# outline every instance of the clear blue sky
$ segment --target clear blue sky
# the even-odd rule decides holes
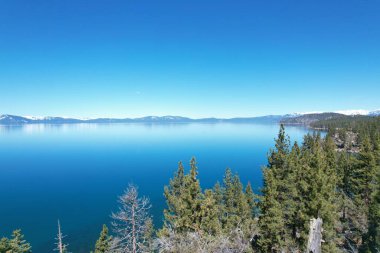
[[[287,0],[269,1],[177,0],[168,1],[162,0],[85,0],[0,0],[0,114],[5,113],[23,115],[51,115],[93,117],[103,116],[118,117],[134,117],[146,115],[178,115],[194,117],[214,116],[219,117],[249,116],[306,111],[327,111],[349,109],[380,109],[380,1],[354,1],[340,0],[299,1]]]

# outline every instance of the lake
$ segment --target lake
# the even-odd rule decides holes
[[[70,251],[75,253],[88,252],[94,245],[103,224],[109,224],[111,212],[117,208],[117,198],[130,183],[137,184],[141,194],[149,197],[153,206],[151,212],[157,225],[162,224],[162,211],[164,207],[163,189],[176,170],[178,161],[183,161],[188,170],[188,163],[194,155],[197,159],[200,179],[202,187],[212,187],[217,180],[222,181],[224,170],[228,167],[239,174],[245,185],[249,180],[257,192],[262,183],[261,167],[267,163],[266,154],[274,144],[274,139],[278,133],[279,125],[273,124],[234,124],[221,123],[217,124],[83,124],[0,126],[0,237],[9,236],[13,229],[21,228],[27,240],[33,245],[33,252],[40,253],[53,252],[57,228],[57,220],[60,220]],[[303,136],[309,130],[299,127],[286,127],[292,141],[302,141]]]

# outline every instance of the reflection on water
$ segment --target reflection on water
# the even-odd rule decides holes
[[[16,131],[27,133],[39,133],[47,131],[59,131],[63,132],[72,130],[73,129],[96,129],[98,126],[98,124],[90,124],[82,123],[80,124],[34,124],[12,125],[0,125],[0,133],[5,132],[18,132]]]

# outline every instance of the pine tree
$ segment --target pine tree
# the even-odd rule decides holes
[[[281,168],[285,168],[284,167],[289,150],[290,145],[289,136],[286,135],[284,126],[285,125],[281,124],[277,139],[275,139],[275,150],[271,150],[268,159],[268,167],[271,168],[275,168],[279,169],[275,172],[276,176],[281,176]]]
[[[380,252],[380,185],[378,182],[377,186],[377,190],[374,195],[373,197],[373,201],[371,203],[369,211],[369,217],[368,224],[369,222],[368,231],[363,237],[363,247],[361,251],[364,252]],[[379,183],[380,181],[380,174],[379,174],[377,179]]]
[[[289,154],[290,142],[283,125],[281,125],[277,139],[275,139],[275,149],[270,151],[268,158],[268,166],[263,170],[264,178],[263,196],[260,205],[261,215],[259,220],[259,224],[261,235],[258,243],[260,252],[278,252],[290,246],[289,230],[285,226],[290,226],[291,210],[291,202],[294,198],[293,193],[293,189],[292,172],[289,166]]]
[[[374,190],[374,184],[376,173],[376,161],[373,152],[371,144],[368,136],[364,136],[362,141],[361,146],[360,152],[358,156],[358,163],[354,170],[353,175],[351,182],[353,189],[353,194],[355,195],[358,202],[362,201],[365,206],[369,208],[371,200],[372,195]]]
[[[338,155],[337,162],[337,176],[338,188],[347,196],[351,198],[353,197],[353,191],[354,193],[352,180],[354,177],[353,172],[354,174],[356,164],[358,163],[354,156],[348,153],[344,152],[343,152]]]
[[[200,215],[201,213],[201,230],[205,232],[210,235],[214,235],[214,236],[220,233],[221,231],[221,223],[219,217],[219,208],[214,192],[211,190],[205,190],[204,197],[203,202],[202,200]]]
[[[376,180],[373,180],[372,184],[369,188],[373,192],[370,199],[369,209],[368,216],[368,232],[363,235],[363,245],[360,252],[380,252],[380,168],[379,164],[373,168],[376,175]],[[380,145],[380,141],[377,137],[375,140],[373,153],[375,158],[378,154],[378,146]],[[372,160],[368,158],[368,154],[363,156],[365,156],[367,161],[372,162]]]
[[[27,253],[32,252],[30,244],[24,240],[24,235],[22,234],[20,229],[13,231],[12,236],[13,237],[9,240],[9,244],[10,252],[15,253]]]
[[[235,174],[233,180],[234,191],[236,210],[236,215],[240,214],[240,216],[241,220],[238,222],[243,222],[249,219],[253,219],[251,206],[249,205],[249,201],[243,190],[243,186],[238,175],[239,174]]]
[[[224,179],[223,196],[224,204],[224,208],[223,227],[225,232],[229,232],[238,226],[238,224],[243,225],[242,222],[249,222],[253,218],[252,214],[252,210],[249,205],[247,197],[243,191],[243,187],[237,174],[233,175],[230,169],[226,169]]]
[[[177,171],[173,179],[170,180],[169,186],[165,186],[164,191],[164,195],[166,199],[167,208],[164,211],[165,222],[165,226],[164,230],[169,226],[176,230],[179,225],[177,222],[178,218],[182,215],[183,210],[183,206],[181,196],[184,186],[184,168],[181,161],[179,162]],[[161,231],[162,234],[165,231]]]
[[[279,252],[284,249],[284,245],[285,227],[281,205],[277,200],[279,194],[277,190],[278,189],[277,180],[273,174],[273,170],[266,168],[263,170],[264,180],[264,186],[262,192],[263,193],[262,200],[259,205],[261,211],[261,215],[259,219],[260,237],[257,242],[258,246],[258,251],[263,253],[274,252]]]
[[[309,142],[310,146],[305,149],[305,153],[307,158],[310,174],[308,178],[310,187],[308,199],[306,206],[310,218],[314,218],[319,217],[323,219],[324,238],[325,242],[323,245],[323,252],[336,252],[336,247],[335,240],[337,235],[335,229],[338,217],[336,189],[337,189],[337,178],[332,159],[329,156],[332,146],[326,145],[322,140],[319,134],[315,134]]]
[[[357,205],[353,193],[353,186],[352,182],[354,169],[357,163],[354,155],[346,152],[341,152],[338,154],[337,169],[338,179],[339,209],[341,213],[340,219],[340,223],[343,240],[342,247],[349,252],[353,248],[357,249],[361,242],[362,235],[366,229],[366,208],[362,205]]]
[[[215,200],[215,204],[216,212],[221,228],[222,228],[225,220],[226,209],[224,201],[224,193],[225,189],[221,186],[219,182],[217,182],[214,186],[212,190],[213,192],[213,196]],[[223,232],[221,231],[220,231],[218,232]]]
[[[165,220],[164,228],[160,231],[160,235],[165,235],[169,227],[173,229],[177,232],[200,231],[201,213],[201,205],[203,197],[200,186],[199,180],[197,177],[198,171],[195,158],[192,158],[190,162],[190,170],[189,174],[184,174],[184,170],[182,165],[180,162],[176,175],[170,182],[169,187],[165,187],[164,194],[168,208],[164,210]]]
[[[10,250],[9,239],[5,237],[3,237],[2,239],[1,237],[0,244],[0,253],[5,253],[9,251]]]
[[[297,142],[295,142],[287,159],[287,172],[285,180],[283,182],[286,186],[282,188],[285,197],[282,201],[281,205],[284,213],[284,219],[286,226],[286,243],[288,247],[298,248],[301,249],[305,248],[306,238],[308,235],[308,223],[309,221],[306,214],[305,201],[305,197],[309,191],[309,185],[306,179],[306,176],[308,171],[305,165],[302,161],[300,149]]]
[[[257,206],[256,199],[258,198],[254,193],[252,189],[251,184],[252,183],[248,182],[246,187],[245,190],[245,195],[247,200],[248,206],[251,212],[251,217],[253,218],[256,216],[257,212]]]
[[[184,180],[184,187],[181,194],[181,201],[184,206],[183,210],[183,214],[180,218],[180,223],[184,231],[200,231],[201,213],[201,204],[203,196],[200,185],[199,180],[197,177],[198,173],[198,169],[196,165],[196,161],[194,157],[190,160],[190,170],[189,174],[185,175]]]
[[[111,245],[112,237],[109,235],[107,226],[105,225],[103,225],[102,230],[100,234],[99,238],[96,242],[95,249],[95,253],[105,253],[109,250]]]
[[[223,227],[229,227],[228,220],[230,217],[234,212],[234,204],[235,202],[234,197],[233,180],[233,176],[232,171],[228,168],[227,168],[224,175],[223,182],[223,200],[225,208],[224,208],[225,213],[223,219]]]
[[[377,188],[373,198],[373,201],[371,205],[370,212],[369,221],[369,225],[370,249],[374,252],[380,252],[380,173],[378,170],[377,181]]]
[[[373,142],[373,152],[376,160],[377,166],[380,166],[380,133],[378,132],[377,131],[374,135]]]

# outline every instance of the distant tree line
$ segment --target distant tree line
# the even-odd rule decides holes
[[[179,162],[177,171],[164,189],[166,204],[163,227],[157,229],[153,227],[152,218],[149,213],[150,206],[148,198],[138,196],[138,187],[131,185],[119,198],[119,211],[112,214],[112,234],[104,224],[94,248],[94,253],[129,253],[152,252],[173,253],[178,252],[189,253],[218,252],[225,253],[274,252],[305,252],[307,246],[310,220],[314,218],[323,219],[322,252],[380,252],[380,139],[379,128],[376,122],[351,123],[343,128],[360,134],[360,149],[359,153],[338,152],[333,138],[339,122],[330,125],[333,129],[323,137],[318,133],[306,135],[301,145],[296,142],[292,145],[282,124],[275,142],[275,147],[268,153],[268,164],[263,170],[264,184],[260,195],[255,195],[250,184],[243,185],[238,175],[227,169],[221,182],[217,182],[212,189],[202,189],[198,177],[198,170],[195,158],[191,159],[189,171]],[[31,246],[24,240],[20,231],[16,230],[10,239],[4,238],[0,241],[0,252],[31,252]]]
[[[354,116],[332,117],[327,119],[322,119],[317,121],[310,124],[312,127],[317,128],[328,130],[333,132],[345,130],[343,131],[352,131],[359,134],[360,137],[364,137],[366,135],[373,138],[373,135],[380,133],[380,116],[373,117],[369,116],[356,115]]]

